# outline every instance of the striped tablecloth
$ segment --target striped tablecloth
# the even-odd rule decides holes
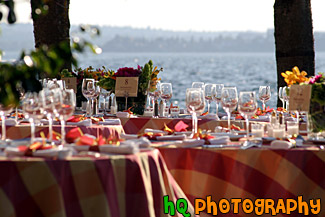
[[[298,196],[303,196],[303,200],[307,201],[311,199],[321,199],[321,204],[322,212],[317,216],[325,216],[325,150],[310,150],[298,149],[286,150],[254,149],[243,150],[237,149],[224,149],[222,150],[186,148],[161,148],[160,150],[170,171],[175,179],[193,204],[194,198],[205,198],[210,194],[215,202],[223,198],[230,200],[232,198],[249,198],[253,200],[260,198],[270,198],[277,201],[280,198],[292,198],[296,200]],[[254,216],[252,215],[244,215],[242,212],[238,215],[228,215],[231,216]],[[292,216],[298,216],[296,211]],[[276,216],[287,216],[280,214]],[[309,212],[309,216],[314,216]]]
[[[80,157],[67,160],[46,160],[38,158],[0,158],[0,217],[43,217],[66,217],[104,217],[109,216],[116,217],[163,216],[163,195],[169,195],[169,200],[174,201],[178,198],[185,198],[184,194],[169,172],[158,150],[153,150],[131,155],[122,155],[98,158],[90,157]]]
[[[120,134],[125,132],[124,131],[122,125],[95,125],[95,124],[91,126],[77,126],[85,133],[98,137],[100,135],[104,135],[102,136],[107,137],[111,135],[115,136],[119,136]],[[30,125],[25,124],[27,125],[12,126],[8,126],[6,127],[7,133],[7,138],[12,139],[18,139],[29,138],[31,134],[31,132]],[[49,134],[48,133],[48,126],[36,126],[35,133],[35,134],[38,138],[40,136],[40,132],[44,132],[45,135]],[[54,125],[52,129],[56,132],[61,133],[61,126],[59,125]],[[78,127],[72,125],[68,125],[64,127],[66,132],[67,132],[76,127]]]

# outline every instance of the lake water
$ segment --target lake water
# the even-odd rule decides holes
[[[116,70],[121,67],[133,67],[142,66],[151,59],[156,66],[165,68],[159,75],[163,82],[171,82],[173,86],[173,94],[172,101],[178,101],[181,107],[185,107],[185,89],[191,87],[192,82],[196,81],[200,81],[208,83],[222,83],[226,86],[236,86],[239,91],[256,91],[257,94],[260,85],[267,85],[271,86],[272,92],[271,100],[266,104],[272,107],[276,107],[276,101],[277,97],[276,90],[276,81],[277,77],[276,70],[275,53],[102,53],[101,55],[85,54],[78,56],[79,66],[83,68],[90,66],[97,68],[104,66],[110,69]],[[316,72],[320,71],[325,72],[325,53],[316,53]],[[15,57],[11,55],[7,55],[8,59]],[[211,109],[216,109],[214,104]]]

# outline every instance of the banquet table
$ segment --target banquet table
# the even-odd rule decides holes
[[[245,150],[239,149],[220,149],[180,148],[160,148],[160,151],[171,173],[189,199],[194,204],[194,198],[201,198],[205,199],[208,195],[212,196],[212,200],[217,201],[223,198],[230,200],[232,198],[249,198],[253,201],[258,198],[264,198],[274,199],[276,205],[279,198],[291,198],[297,200],[297,196],[303,196],[303,201],[307,201],[310,199],[321,199],[321,205],[322,209],[320,213],[312,216],[325,216],[325,150],[302,148],[286,150],[282,149],[274,150],[266,148],[254,148]],[[254,216],[253,213],[249,215],[243,214],[243,210],[239,210],[239,214],[229,216]],[[300,215],[293,211],[292,216],[298,216]],[[201,213],[201,217],[208,214]],[[280,214],[276,216],[287,216]]]
[[[163,196],[168,195],[170,201],[174,201],[178,198],[187,198],[169,172],[158,150],[148,150],[136,154],[94,157],[89,155],[73,157],[65,160],[58,160],[38,158],[14,158],[0,157],[0,217],[7,217],[36,217],[40,216],[49,217],[59,216],[76,217],[102,217],[111,216],[115,217],[146,216],[154,217],[165,216],[163,209]],[[188,208],[193,214],[193,206]]]
[[[68,132],[72,129],[78,127],[81,129],[84,134],[89,134],[98,137],[99,135],[103,135],[105,137],[114,136],[119,137],[120,134],[125,132],[124,131],[122,125],[102,125],[94,124],[91,126],[86,126],[66,125],[65,127],[65,131]],[[10,139],[18,139],[29,138],[31,134],[31,132],[30,125],[24,124],[26,125],[11,126],[7,126],[6,129],[7,138]],[[44,132],[45,135],[48,135],[48,127],[47,125],[44,125],[40,126],[36,126],[35,131],[36,138],[37,137],[39,137],[41,132]],[[56,133],[61,133],[61,126],[59,125],[53,125],[53,131],[58,132]]]

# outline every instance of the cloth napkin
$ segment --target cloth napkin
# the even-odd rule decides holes
[[[72,149],[66,148],[59,149],[57,148],[52,148],[54,149],[39,150],[32,152],[32,156],[35,157],[41,157],[50,158],[57,157],[60,159],[64,159],[72,155],[73,151]],[[25,153],[21,151],[20,152],[18,147],[7,147],[4,151],[7,157],[8,156],[24,156]]]
[[[182,140],[186,139],[186,135],[182,134],[180,135],[170,135],[158,136],[155,138],[159,141],[165,140],[163,141],[170,140]]]
[[[230,142],[230,137],[228,136],[219,136],[221,137],[212,138],[214,139],[209,139],[210,144],[228,144],[226,143]]]
[[[71,125],[82,126],[92,126],[92,120],[90,119],[86,119],[78,122],[67,122],[67,125]]]
[[[121,142],[121,145],[119,146],[130,145],[136,146],[142,148],[147,148],[151,146],[151,143],[149,139],[145,137],[140,137],[142,138],[132,139]]]
[[[293,147],[293,144],[287,141],[277,140],[275,140],[271,142],[270,147],[276,149],[289,149]]]
[[[177,143],[178,148],[179,147],[183,147],[186,148],[193,147],[202,146],[205,142],[205,140],[190,139],[186,139],[181,143]]]
[[[163,133],[164,135],[168,133],[162,130],[159,130],[147,128],[143,131],[146,133],[150,132],[153,133]]]
[[[99,121],[99,124],[104,125],[121,125],[121,123],[120,119],[105,119],[105,121]]]

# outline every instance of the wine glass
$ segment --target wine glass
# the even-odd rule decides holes
[[[204,87],[204,82],[193,82],[192,84],[192,88],[201,88],[203,91]]]
[[[94,79],[84,78],[82,84],[82,92],[83,96],[87,99],[87,103],[86,116],[91,116],[92,109],[90,104],[90,100],[92,96],[95,92],[95,81]]]
[[[39,94],[34,92],[27,92],[25,95],[23,102],[23,110],[25,117],[29,120],[31,128],[31,143],[34,143],[35,139],[35,122],[36,122],[44,116],[41,110],[41,101],[39,97]]]
[[[4,104],[0,103],[0,115],[2,123],[2,133],[1,138],[2,142],[6,141],[6,126],[5,122],[6,118],[6,115],[10,114],[13,108],[13,107],[9,105],[10,106],[5,106]]]
[[[240,92],[238,102],[238,110],[243,117],[245,118],[246,122],[247,139],[249,136],[249,118],[254,115],[257,109],[257,102],[255,94],[255,92]]]
[[[59,117],[61,124],[61,145],[64,146],[65,144],[65,122],[68,118],[72,116],[75,110],[76,102],[76,96],[73,90],[71,89],[68,89],[61,91],[60,98],[61,103],[61,107],[56,111],[58,113],[55,115],[59,116]]]
[[[160,86],[160,97],[164,102],[164,106],[165,104],[164,108],[168,107],[167,106],[167,102],[171,99],[172,95],[172,84],[170,83],[161,83]]]
[[[283,87],[279,87],[278,94],[278,96],[282,103],[282,108],[286,107],[285,106],[285,102],[283,96]]]
[[[260,86],[259,89],[259,98],[261,102],[262,100],[263,107],[263,111],[265,111],[266,107],[265,109],[265,104],[271,97],[271,93],[270,86]]]
[[[289,106],[289,93],[290,87],[286,86],[284,88],[283,86],[282,92],[283,96],[283,100],[285,101],[286,108],[285,108],[288,112]]]
[[[213,101],[213,96],[215,96],[215,85],[213,84],[207,83],[209,84],[205,84],[204,87],[205,99],[207,100],[208,104],[208,113],[210,113],[210,106],[212,99]]]
[[[188,88],[186,91],[186,105],[187,109],[192,115],[192,133],[191,137],[194,137],[197,132],[198,125],[197,122],[197,113],[201,113],[204,110],[205,106],[205,100],[204,91],[200,88]]]
[[[101,88],[101,91],[100,96],[101,94],[104,100],[103,105],[104,103],[104,110],[103,108],[104,112],[104,115],[108,114],[107,113],[107,109],[106,102],[107,104],[106,100],[108,96],[109,97],[111,93],[111,91],[109,91],[103,88]]]
[[[231,112],[236,108],[238,100],[237,93],[237,88],[235,87],[226,87],[224,88],[223,88],[221,96],[221,103],[223,108],[227,114],[228,118],[228,127],[230,131],[230,120]]]
[[[95,87],[93,95],[91,96],[92,110],[92,114],[94,110],[95,112],[94,111],[96,117],[97,115],[98,117],[98,96],[99,96],[101,91],[101,87],[98,85],[98,81],[95,81],[94,83],[94,87]]]
[[[213,97],[213,101],[217,102],[216,103],[216,115],[218,118],[219,119],[218,113],[219,107],[219,102],[221,102],[221,99],[222,91],[224,87],[224,85],[222,84],[214,84],[215,86],[215,95]]]
[[[53,89],[44,88],[44,89],[39,93],[41,102],[41,107],[40,107],[42,112],[47,118],[49,122],[49,136],[50,144],[53,144],[53,118],[55,117],[56,111],[56,110],[60,104],[61,103],[58,95],[58,93],[59,95],[61,90],[59,88]]]
[[[25,91],[23,87],[22,88],[22,84],[20,81],[18,84],[17,82],[16,88],[19,94],[19,98],[21,102],[25,94]],[[15,111],[15,112],[16,113],[15,120],[18,125],[18,115],[19,117],[18,112],[18,106],[16,106]]]

